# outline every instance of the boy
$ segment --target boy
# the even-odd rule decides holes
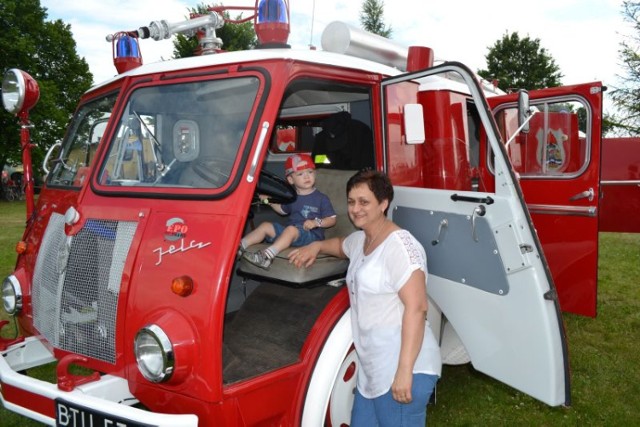
[[[336,222],[336,214],[328,197],[315,188],[315,166],[310,156],[306,154],[294,154],[285,161],[285,174],[288,182],[295,187],[297,194],[297,200],[290,204],[269,204],[275,212],[281,215],[289,215],[289,220],[286,227],[278,223],[264,222],[241,239],[241,247],[242,257],[251,263],[261,268],[268,269],[277,254],[290,246],[304,246],[314,241],[324,239],[324,228],[332,227]],[[264,241],[272,244],[267,249],[254,252],[245,251],[250,246]]]

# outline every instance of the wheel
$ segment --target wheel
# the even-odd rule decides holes
[[[353,401],[358,360],[355,353],[351,328],[351,313],[348,309],[336,324],[326,340],[323,348],[318,357],[308,385],[303,407],[301,425],[303,427],[320,427],[325,426],[340,427],[349,425]]]
[[[350,425],[351,413],[353,404],[356,385],[357,372],[359,367],[359,359],[353,346],[342,363],[338,372],[338,375],[334,383],[329,402],[325,426],[340,427],[346,427]]]
[[[268,196],[271,203],[286,204],[294,202],[297,198],[297,194],[294,187],[281,177],[269,171],[263,169],[260,173],[256,189],[256,199],[258,194],[260,194]]]

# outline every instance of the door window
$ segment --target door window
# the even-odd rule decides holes
[[[586,168],[590,159],[590,136],[588,131],[589,127],[587,121],[587,104],[580,100],[567,100],[551,102],[542,101],[531,105],[535,112],[530,121],[530,131],[526,134],[520,133],[508,143],[507,150],[515,171],[519,173],[521,177],[547,177],[570,178],[581,174]],[[518,127],[516,106],[500,110],[495,116],[505,140],[509,141],[516,132]]]

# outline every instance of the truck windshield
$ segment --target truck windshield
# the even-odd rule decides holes
[[[55,186],[61,186],[80,187],[84,181],[88,177],[88,173],[98,146],[103,136],[117,97],[117,92],[92,101],[79,108],[70,125],[69,131],[51,171],[48,177],[48,184]]]
[[[260,80],[254,76],[142,87],[132,91],[111,141],[99,175],[100,184],[108,186],[123,186],[143,188],[158,187],[213,189],[223,187],[229,180],[260,85]]]

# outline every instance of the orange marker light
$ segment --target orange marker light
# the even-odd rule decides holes
[[[194,283],[192,277],[186,276],[181,276],[173,279],[172,281],[171,288],[172,292],[179,296],[186,297],[190,295],[193,291],[194,287]]]
[[[27,243],[24,241],[19,241],[16,245],[15,250],[18,254],[22,254],[26,253],[27,249]]]

